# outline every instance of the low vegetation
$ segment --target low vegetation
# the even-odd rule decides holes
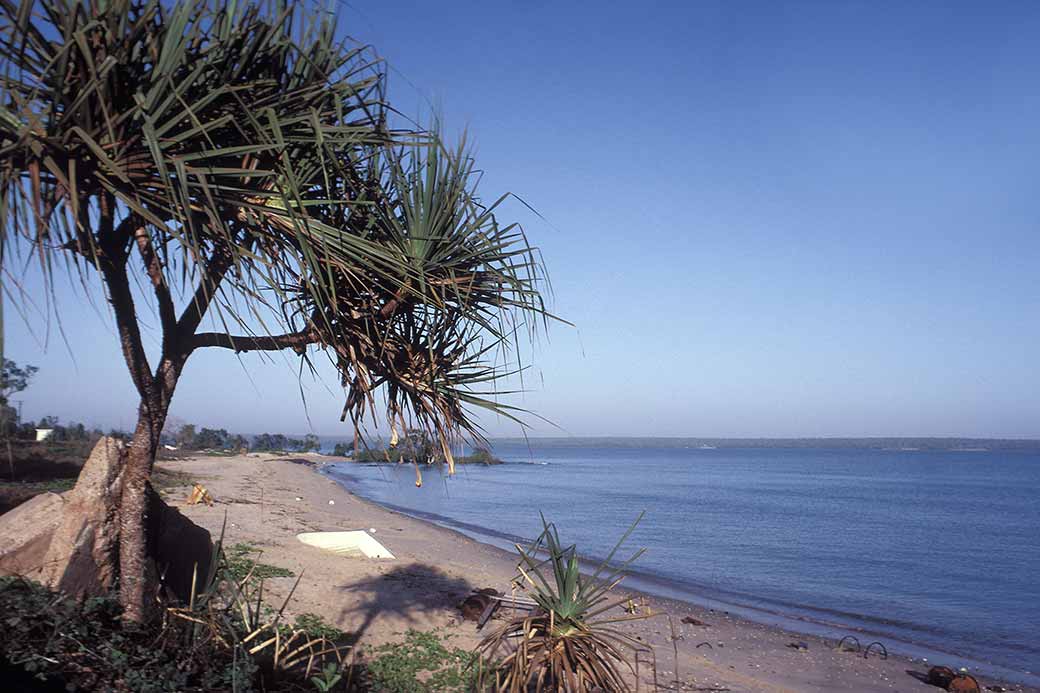
[[[83,690],[174,691],[235,690],[235,682],[253,680],[258,668],[251,658],[241,656],[233,649],[223,649],[192,637],[193,624],[175,619],[147,628],[126,628],[120,619],[121,609],[114,599],[88,599],[82,603],[53,593],[34,583],[18,578],[0,578],[0,610],[4,615],[3,627],[0,631],[0,665],[3,679],[10,690],[35,690],[44,691]]]
[[[225,569],[229,578],[237,582],[248,579],[258,581],[274,578],[289,577],[295,577],[295,573],[288,569],[264,563],[258,561],[263,552],[261,548],[249,543],[238,543],[225,550]]]
[[[647,618],[649,613],[615,617],[607,615],[627,600],[612,598],[612,591],[622,579],[628,566],[644,552],[642,548],[617,566],[612,562],[617,552],[639,522],[640,516],[591,575],[582,574],[576,546],[564,547],[555,526],[543,519],[543,532],[529,548],[517,546],[520,556],[519,572],[539,608],[527,615],[515,617],[487,636],[476,651],[485,661],[497,661],[497,665],[479,677],[480,686],[504,693],[525,693],[531,689],[580,693],[617,693],[629,691],[628,678],[637,674],[632,662],[638,652],[646,650],[646,646],[616,629],[614,625],[623,621]]]
[[[4,614],[0,637],[0,678],[14,690],[64,691],[97,690],[154,692],[163,691],[344,691],[359,690],[346,634],[312,614],[299,615],[291,626],[281,620],[287,604],[271,605],[262,600],[265,577],[291,577],[292,571],[256,562],[254,546],[240,543],[223,552],[218,541],[214,570],[200,582],[190,604],[168,605],[159,616],[139,626],[122,620],[122,608],[114,597],[76,601],[22,578],[0,577],[0,613]]]
[[[403,693],[467,693],[472,692],[525,693],[533,686],[540,690],[615,693],[626,691],[634,671],[631,659],[645,646],[613,628],[616,622],[648,616],[609,616],[625,599],[610,596],[626,570],[641,552],[618,564],[611,562],[631,529],[592,575],[581,574],[575,546],[564,546],[555,527],[543,519],[544,531],[530,548],[520,548],[520,575],[540,608],[527,615],[509,620],[472,651],[453,646],[448,635],[433,631],[408,630],[399,641],[368,649],[360,658],[352,635],[311,612],[287,617],[288,598],[278,605],[264,601],[266,580],[298,578],[291,569],[262,562],[262,548],[247,542],[223,547],[218,540],[213,572],[202,578],[189,604],[168,604],[160,616],[138,626],[121,618],[122,608],[114,597],[76,601],[21,578],[0,578],[0,679],[13,690],[58,691],[95,690],[136,691],[267,691],[274,693],[321,691]]]
[[[107,690],[149,693],[180,691],[276,692],[319,691],[402,693],[466,693],[476,690],[480,667],[474,665],[474,654],[448,644],[449,636],[410,629],[401,640],[371,650],[366,664],[354,659],[349,635],[314,614],[300,614],[291,625],[278,623],[279,609],[255,601],[260,586],[239,591],[226,582],[219,592],[201,595],[192,608],[170,608],[163,618],[136,628],[121,621],[121,608],[115,599],[91,599],[81,602],[58,595],[27,579],[0,577],[0,612],[5,614],[0,632],[0,676],[8,690],[41,691],[74,691]]]
[[[476,690],[481,668],[474,654],[447,644],[447,637],[431,631],[407,630],[403,642],[393,643],[376,648],[366,668],[366,684],[373,692],[390,693],[460,693]]]

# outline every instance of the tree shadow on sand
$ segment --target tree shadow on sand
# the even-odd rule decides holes
[[[398,617],[410,624],[419,624],[419,615],[440,612],[451,613],[475,588],[467,579],[449,576],[434,566],[417,563],[397,567],[381,575],[338,587],[340,591],[348,592],[360,598],[358,604],[343,609],[340,614],[341,621],[351,624],[353,644],[360,641],[373,622],[379,617]]]

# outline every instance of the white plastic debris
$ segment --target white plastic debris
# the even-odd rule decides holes
[[[331,505],[335,505],[335,501],[333,500],[329,500],[328,504]]]
[[[395,559],[394,555],[383,545],[363,530],[356,531],[334,532],[314,532],[298,534],[297,538],[304,543],[339,555],[348,556],[364,555],[369,558]]]

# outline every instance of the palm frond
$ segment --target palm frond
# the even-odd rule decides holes
[[[176,328],[194,330],[203,315],[252,335],[294,331],[310,336],[336,363],[346,392],[344,415],[356,428],[384,402],[388,420],[406,419],[438,435],[446,449],[460,437],[483,438],[474,410],[484,408],[511,419],[521,412],[497,402],[494,382],[524,369],[516,348],[516,335],[550,319],[540,293],[545,271],[519,225],[500,223],[496,215],[504,198],[485,206],[476,195],[477,173],[464,141],[449,150],[435,133],[391,129],[382,64],[368,48],[337,40],[332,15],[276,0],[226,4],[207,0],[21,0],[0,0],[0,247],[39,265],[48,282],[60,255],[83,281],[92,268],[123,265],[138,252],[158,292],[187,297],[188,305]],[[190,350],[190,339],[163,348]]]

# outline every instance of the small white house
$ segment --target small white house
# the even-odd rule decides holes
[[[53,433],[54,429],[48,428],[36,428],[36,441],[41,442],[47,440]]]

